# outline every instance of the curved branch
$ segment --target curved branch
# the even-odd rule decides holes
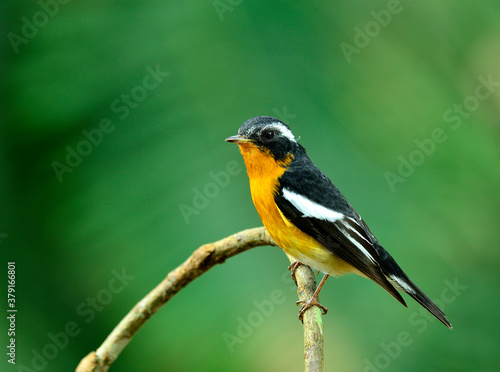
[[[260,227],[243,231],[213,243],[206,244],[198,248],[184,263],[168,274],[164,280],[138,303],[132,309],[120,322],[97,350],[90,353],[81,361],[76,370],[78,372],[105,372],[116,359],[144,323],[177,293],[195,279],[217,264],[223,263],[227,259],[254,247],[266,245],[277,246],[264,228]],[[299,297],[302,292],[301,288],[308,288],[312,285],[314,291],[315,285],[314,276],[308,278],[307,269],[312,273],[308,267],[299,267],[296,275],[299,287]],[[318,332],[318,328],[309,328],[309,319],[315,308],[307,311],[304,315],[304,335],[314,335]],[[305,343],[306,354],[310,343],[320,338],[307,336]],[[323,351],[322,332],[321,326],[321,348],[312,352]],[[305,356],[307,369],[307,354]]]

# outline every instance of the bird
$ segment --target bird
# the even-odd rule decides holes
[[[320,292],[329,276],[340,276],[353,273],[374,281],[389,293],[403,305],[407,306],[399,291],[406,293],[426,309],[447,327],[452,330],[452,326],[443,312],[404,272],[389,253],[384,249],[364,221],[339,190],[331,181],[312,161],[287,124],[276,118],[268,116],[258,116],[243,122],[236,135],[225,138],[226,142],[237,144],[243,157],[249,179],[251,196],[256,209],[267,231],[281,249],[296,260],[289,267],[294,278],[295,271],[302,263],[325,274],[310,300],[296,302],[302,304],[298,318],[303,321],[304,312],[312,306],[318,306],[326,314],[327,308],[320,304],[318,298]]]

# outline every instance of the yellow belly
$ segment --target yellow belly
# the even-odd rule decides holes
[[[341,275],[358,271],[336,256],[313,238],[303,232],[299,229],[281,213],[274,200],[279,185],[277,181],[285,171],[292,159],[291,156],[280,163],[276,162],[270,155],[263,153],[252,144],[240,144],[240,149],[245,161],[250,182],[250,186],[253,202],[264,225],[269,233],[280,247],[287,253],[299,261],[315,269],[331,275]]]
[[[303,232],[290,222],[281,212],[276,205],[273,198],[265,198],[253,197],[257,194],[252,193],[253,200],[256,208],[263,223],[269,233],[280,247],[287,253],[299,261],[315,269],[331,275],[343,275],[357,270],[336,256],[313,238]],[[256,195],[264,195],[260,193]]]

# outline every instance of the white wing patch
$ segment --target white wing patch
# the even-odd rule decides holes
[[[394,275],[390,275],[387,277],[391,283],[392,284],[398,289],[402,290],[408,293],[415,293],[415,291],[407,284],[399,278]]]
[[[372,255],[364,248],[362,244],[350,235],[347,231],[343,230],[343,231],[347,237],[348,237],[352,244],[356,246],[362,253],[374,263],[376,263],[376,261]],[[349,230],[354,232],[359,235],[358,232],[353,229],[350,228],[350,226],[349,226]],[[366,239],[362,237],[365,241]]]
[[[343,214],[336,212],[317,203],[305,197],[287,189],[288,188],[283,188],[283,197],[286,199],[296,208],[302,213],[302,217],[310,217],[328,221],[334,223],[340,220],[340,228],[344,234],[356,248],[372,262],[376,263],[375,259],[353,235],[354,233],[369,244],[372,244],[348,224],[342,223],[342,220],[349,218]]]
[[[349,230],[352,231],[362,239],[366,241],[367,243],[371,245],[372,243],[368,240],[355,229],[350,225],[348,225]],[[353,221],[353,223],[359,226],[359,223],[354,219],[350,217],[345,217],[347,218],[352,221]]]
[[[343,218],[344,218],[344,215],[327,208],[305,197],[287,189],[283,188],[282,192],[285,199],[286,199],[296,208],[303,214],[303,217],[312,217],[323,220],[334,222]]]

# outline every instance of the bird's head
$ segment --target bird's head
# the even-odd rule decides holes
[[[226,138],[226,142],[237,143],[240,147],[242,153],[249,151],[259,151],[266,155],[270,155],[277,161],[282,161],[291,156],[301,147],[287,125],[278,119],[266,116],[258,116],[250,119],[244,122],[239,129],[237,135]]]

